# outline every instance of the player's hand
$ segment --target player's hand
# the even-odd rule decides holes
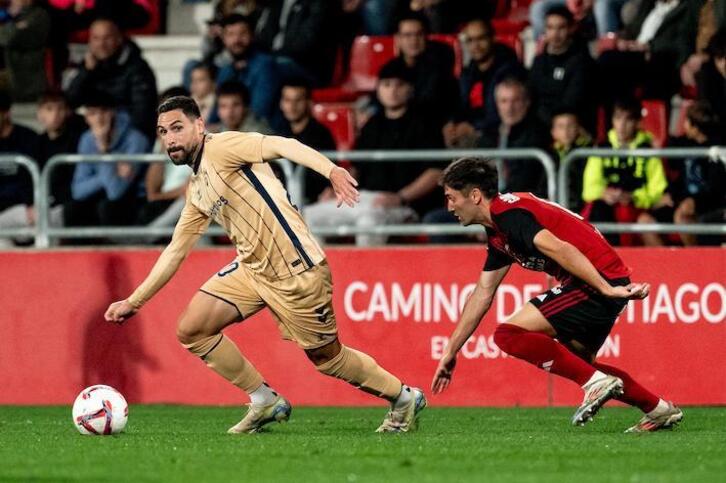
[[[133,306],[125,300],[112,303],[108,308],[104,316],[106,321],[117,324],[122,324],[132,316],[137,313],[138,309]]]
[[[336,197],[338,208],[344,203],[351,207],[353,207],[359,200],[359,193],[356,187],[358,184],[348,171],[343,168],[336,166],[331,170],[329,178]]]
[[[643,299],[648,296],[650,289],[650,284],[646,283],[632,283],[626,286],[616,286],[611,288],[606,295],[611,298],[638,299]]]
[[[438,394],[444,391],[449,385],[451,381],[452,375],[456,365],[456,355],[451,355],[446,353],[440,361],[431,384],[432,394]]]

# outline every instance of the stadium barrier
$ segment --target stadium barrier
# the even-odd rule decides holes
[[[35,161],[31,158],[27,156],[16,154],[2,154],[0,157],[0,173],[3,173],[6,166],[18,166],[28,171],[31,177],[33,188],[33,196],[34,204],[46,196],[41,192],[39,180],[40,178],[40,172]],[[33,228],[3,228],[1,235],[11,237],[18,237],[37,238],[39,233],[39,229],[37,226]]]
[[[576,150],[564,159],[558,175],[551,157],[543,151],[534,149],[501,150],[497,149],[391,151],[325,152],[328,156],[335,160],[386,162],[395,161],[415,162],[419,161],[448,160],[463,156],[483,156],[497,159],[502,164],[501,158],[537,160],[545,169],[549,199],[567,200],[568,167],[575,159],[591,155],[659,155],[664,156],[707,155],[726,161],[726,148],[708,148],[628,150],[582,149]],[[35,235],[36,248],[48,248],[56,238],[90,238],[103,237],[127,239],[134,237],[169,236],[174,228],[144,227],[79,227],[69,228],[48,226],[50,181],[50,172],[61,163],[102,162],[117,162],[121,161],[150,163],[166,161],[166,156],[161,154],[127,155],[109,154],[104,156],[86,155],[58,155],[50,159],[39,176],[33,178],[38,214],[38,222],[35,230],[23,229],[16,232],[7,232],[9,236],[21,235]],[[320,236],[349,236],[357,234],[400,235],[448,235],[481,233],[481,227],[464,227],[454,224],[398,224],[372,227],[341,226],[331,227],[312,227],[313,232]],[[652,232],[661,233],[726,234],[726,224],[704,224],[679,225],[673,224],[642,224],[598,223],[597,227],[604,233],[635,233]],[[304,182],[303,169],[285,160],[279,160],[288,181],[288,187],[293,201],[301,205]],[[207,235],[216,236],[224,234],[220,227],[212,226]]]
[[[235,256],[231,248],[195,250],[169,284],[132,319],[121,327],[102,321],[108,303],[125,298],[145,276],[160,252],[153,249],[32,251],[0,252],[0,265],[7,281],[0,292],[2,347],[0,351],[0,404],[70,404],[82,387],[99,383],[110,384],[123,392],[134,403],[239,404],[247,399],[179,345],[175,337],[176,319],[200,285]],[[342,343],[366,351],[408,383],[426,389],[465,299],[471,294],[486,255],[483,247],[393,248],[380,249],[327,249],[335,284],[334,303]],[[628,304],[601,351],[602,361],[627,370],[647,387],[680,404],[726,404],[726,371],[722,353],[726,340],[726,289],[724,285],[725,250],[718,248],[671,249],[665,248],[623,248],[618,251],[634,272],[633,279],[652,283],[651,297]],[[506,356],[493,342],[493,329],[525,302],[548,288],[551,282],[544,274],[513,267],[497,294],[491,311],[462,351],[452,385],[445,394],[428,398],[432,405],[538,406],[579,404],[583,393],[576,385]],[[381,401],[319,374],[295,344],[282,341],[271,316],[266,310],[226,331],[267,378],[296,405],[382,405]]]

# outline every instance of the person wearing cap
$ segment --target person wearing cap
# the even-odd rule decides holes
[[[331,226],[345,224],[367,227],[416,221],[425,213],[443,202],[443,194],[437,184],[442,167],[440,162],[395,161],[391,162],[359,162],[354,165],[359,183],[360,203],[354,207],[335,210],[335,200],[318,202],[305,208],[302,214],[312,226]],[[417,112],[412,106],[414,76],[410,69],[392,60],[380,69],[376,94],[381,110],[371,118],[362,129],[354,147],[358,150],[388,150],[443,149],[443,141],[440,129],[430,118]],[[362,246],[386,243],[386,236],[358,235],[355,244]]]
[[[132,162],[121,161],[113,163],[101,162],[82,163],[76,167],[71,188],[73,200],[64,207],[64,218],[66,226],[79,226],[98,225],[103,226],[131,224],[135,220],[139,206],[143,200],[143,168]],[[85,111],[85,119],[89,128],[81,137],[78,148],[78,153],[87,155],[120,154],[140,154],[148,152],[150,147],[148,140],[143,134],[131,125],[130,117],[124,110],[118,110],[114,98],[105,93],[97,91],[89,94],[83,104]]]

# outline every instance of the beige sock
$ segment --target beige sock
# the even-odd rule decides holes
[[[212,336],[201,339],[190,344],[181,344],[193,354],[199,357],[213,370],[236,386],[249,394],[260,387],[263,382],[262,376],[255,368],[241,353],[235,344],[223,334]]]
[[[398,397],[402,387],[401,381],[381,367],[377,363],[373,358],[366,354],[342,345],[341,353],[329,361],[316,367],[318,371],[324,374],[341,379],[373,395],[393,401]]]

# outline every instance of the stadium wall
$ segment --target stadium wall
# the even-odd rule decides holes
[[[175,338],[175,322],[188,300],[207,278],[232,260],[230,249],[203,249],[193,253],[170,284],[123,328],[103,322],[103,313],[109,303],[127,296],[152,266],[158,250],[116,250],[0,252],[2,287],[0,294],[0,404],[69,404],[83,387],[99,383],[110,384],[123,392],[132,403],[239,404],[246,399],[179,346]],[[681,404],[726,404],[726,287],[726,250],[715,248],[688,249],[623,249],[619,252],[634,271],[634,279],[652,282],[651,296],[645,301],[632,302],[622,315],[601,353],[605,361],[629,370],[647,386]],[[335,283],[335,305],[342,342],[366,351],[408,383],[426,388],[460,309],[477,279],[486,253],[481,247],[439,248],[327,249]],[[429,398],[434,405],[537,406],[578,404],[582,393],[574,384],[545,374],[523,362],[506,357],[491,340],[495,324],[502,321],[521,304],[549,287],[546,276],[514,267],[499,292],[494,306],[462,353],[452,386],[444,395]],[[265,312],[228,329],[228,333],[274,386],[299,405],[374,405],[380,401],[319,375],[293,343],[282,341],[271,317]]]

